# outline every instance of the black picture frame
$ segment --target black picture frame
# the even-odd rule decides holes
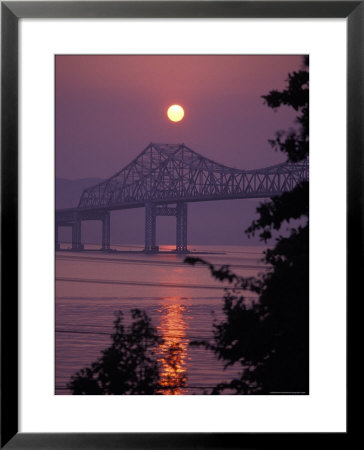
[[[152,433],[18,433],[18,219],[18,23],[21,18],[254,18],[347,18],[347,73],[348,77],[347,94],[347,284],[347,300],[356,298],[363,269],[363,183],[364,113],[364,1],[198,1],[184,2],[142,1],[42,2],[3,1],[1,5],[1,62],[2,66],[1,137],[1,448],[12,449],[165,449],[181,449],[256,448],[278,444],[282,447],[295,448],[308,445],[313,437],[316,446],[327,444],[327,433]],[[337,444],[347,445],[349,427],[347,433],[333,433]]]

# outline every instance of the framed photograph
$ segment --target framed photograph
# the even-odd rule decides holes
[[[362,268],[362,189],[363,2],[239,2],[117,2],[8,2],[2,2],[2,154],[1,444],[5,448],[250,448],[271,444],[304,445],[310,437],[347,439],[347,300],[356,289]]]

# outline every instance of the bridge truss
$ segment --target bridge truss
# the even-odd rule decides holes
[[[72,226],[72,247],[77,250],[82,249],[80,223],[84,220],[101,220],[103,224],[103,235],[102,248],[106,250],[110,247],[110,211],[115,210],[142,207],[146,208],[145,231],[145,252],[158,252],[156,241],[156,217],[162,215],[176,215],[176,252],[181,253],[187,252],[187,203],[194,202],[233,199],[272,197],[291,190],[302,181],[307,180],[309,170],[308,161],[297,163],[284,163],[260,169],[250,170],[242,170],[228,167],[206,158],[182,144],[159,144],[151,143],[139,156],[112,177],[83,191],[77,208],[56,211],[56,238],[58,247],[58,226]]]
[[[234,198],[249,198],[270,197],[293,189],[295,185],[304,179],[308,179],[308,163],[284,163],[262,169],[250,170],[243,170],[231,168],[217,163],[200,155],[183,144],[155,144],[151,143],[143,152],[128,165],[112,177],[95,186],[85,189],[81,196],[78,207],[82,209],[99,208],[118,209],[143,206],[148,202],[160,204],[173,203],[180,201],[193,202]]]

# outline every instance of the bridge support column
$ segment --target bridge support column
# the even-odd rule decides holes
[[[188,253],[187,244],[187,203],[180,202],[177,203],[176,222],[176,253]]]
[[[81,222],[79,221],[72,223],[72,250],[80,250],[81,248]]]
[[[74,220],[72,224],[72,250],[82,250],[83,246],[81,242],[81,226],[82,222],[77,212],[74,215]]]
[[[158,251],[158,249],[156,246],[156,219],[155,206],[149,202],[145,204],[145,246],[144,251],[147,253],[154,253]]]
[[[102,250],[106,251],[110,249],[110,213],[106,212],[102,220]]]

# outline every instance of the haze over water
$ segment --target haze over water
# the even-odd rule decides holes
[[[222,319],[224,285],[213,279],[205,267],[184,264],[185,255],[167,254],[146,255],[142,253],[104,253],[93,251],[98,246],[86,245],[87,252],[58,251],[56,255],[56,394],[70,394],[66,387],[71,375],[82,368],[88,366],[100,356],[100,352],[111,344],[110,334],[113,330],[114,313],[119,310],[124,311],[126,324],[130,318],[129,311],[136,308],[146,311],[164,340],[164,345],[160,347],[159,359],[162,367],[162,382],[186,371],[187,387],[173,390],[164,390],[163,394],[202,394],[220,382],[229,381],[241,368],[224,370],[222,365],[212,353],[203,348],[191,347],[190,342],[194,340],[212,340],[212,321]],[[191,246],[190,250],[212,253],[200,256],[216,265],[229,264],[235,273],[249,277],[263,272],[267,269],[261,261],[264,247],[255,246]],[[180,352],[174,371],[166,362],[166,349],[172,345],[179,345]],[[115,250],[142,250],[141,246],[120,247],[112,245]],[[161,250],[171,250],[173,246],[161,246]],[[71,245],[62,244],[63,251]]]

